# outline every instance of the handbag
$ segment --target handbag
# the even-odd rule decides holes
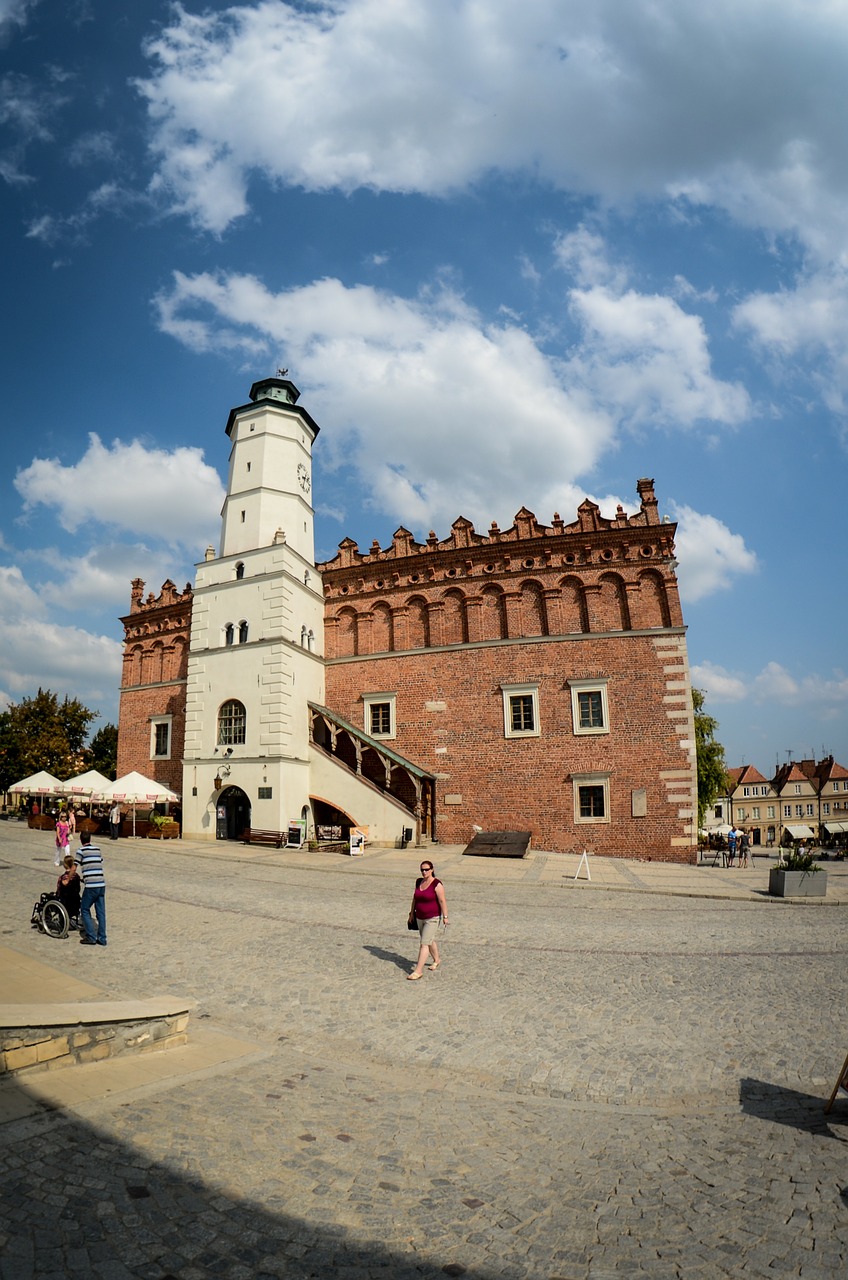
[[[412,911],[409,912],[407,923],[407,929],[411,931],[417,931],[418,926],[417,926],[414,915]]]

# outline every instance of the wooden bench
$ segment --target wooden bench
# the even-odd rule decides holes
[[[281,849],[287,842],[287,835],[278,831],[262,830],[247,827],[240,838],[243,843],[265,845]]]

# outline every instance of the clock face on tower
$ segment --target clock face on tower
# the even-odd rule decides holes
[[[303,463],[299,463],[297,467],[297,476],[298,482],[304,494],[308,494],[311,487],[311,482],[308,470]]]

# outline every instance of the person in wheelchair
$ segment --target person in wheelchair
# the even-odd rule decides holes
[[[71,928],[78,928],[81,896],[81,881],[76,863],[73,855],[69,854],[63,858],[63,870],[57,881],[56,895],[58,899],[65,907],[68,913]]]

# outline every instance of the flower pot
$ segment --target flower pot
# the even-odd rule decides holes
[[[823,870],[813,871],[790,871],[780,867],[773,867],[769,873],[769,895],[781,897],[822,897],[826,896],[827,880],[827,872]]]

